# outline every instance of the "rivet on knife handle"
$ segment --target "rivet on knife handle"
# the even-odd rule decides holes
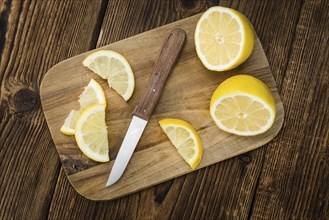
[[[134,111],[133,115],[148,121],[149,120],[156,105],[159,99],[165,83],[184,45],[186,38],[186,34],[184,30],[178,28],[173,30],[172,30],[168,36],[165,40],[162,46],[161,50],[155,63],[154,67],[147,89],[139,103]]]

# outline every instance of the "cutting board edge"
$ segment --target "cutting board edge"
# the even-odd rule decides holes
[[[272,141],[279,133],[283,127],[284,117],[284,110],[282,101],[281,100],[277,104],[281,106],[282,113],[282,117],[279,118],[277,124],[277,128],[271,137],[270,137],[262,143],[252,149],[249,149],[240,151],[236,151],[235,154],[224,158],[217,161],[213,161],[207,164],[198,167],[194,170],[189,170],[183,173],[180,173],[171,177],[156,181],[134,190],[121,194],[117,196],[110,197],[102,196],[93,196],[96,194],[90,194],[90,195],[86,193],[78,186],[77,181],[74,181],[74,178],[81,175],[81,173],[90,172],[89,169],[84,170],[67,176],[72,187],[82,196],[90,200],[95,201],[109,201],[117,199],[137,192],[162,183],[178,177],[180,176],[189,174],[207,167],[224,161],[235,157],[242,154],[258,149]],[[104,173],[98,175],[107,175],[109,175],[110,167],[108,165],[108,170]],[[145,149],[138,152],[138,154],[141,154],[149,149]],[[104,166],[109,164],[107,163],[98,165],[99,166]],[[115,160],[110,161],[112,167]],[[91,169],[96,169],[97,166],[90,168]]]
[[[235,157],[242,154],[256,150],[272,141],[277,135],[280,132],[281,128],[280,128],[277,133],[273,137],[263,144],[261,144],[255,148],[253,149],[240,152],[236,153],[236,154],[221,160],[214,162],[211,163],[201,167],[197,167],[196,169],[189,172],[178,174],[165,180],[160,180],[156,182],[152,182],[152,183],[131,191],[112,197],[103,197],[93,196],[94,194],[89,195],[85,193],[78,187],[76,187],[76,185],[72,179],[72,177],[78,174],[78,173],[86,171],[86,170],[81,171],[67,176],[72,187],[82,196],[87,199],[94,201],[112,201],[137,192],[141,191],[150,187],[158,185],[165,182],[176,178],[180,176],[186,175],[202,169],[216,164]]]

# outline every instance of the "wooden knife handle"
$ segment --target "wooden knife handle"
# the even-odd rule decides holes
[[[166,81],[169,75],[172,70],[175,63],[179,56],[179,55],[183,48],[186,38],[186,34],[184,30],[178,28],[171,31],[165,40],[163,44],[157,59],[156,60],[153,71],[150,78],[147,89],[139,103],[135,109],[133,115],[148,121],[149,120],[156,105],[160,97]]]

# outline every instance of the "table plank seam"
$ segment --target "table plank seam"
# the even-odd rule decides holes
[[[105,14],[107,10],[109,2],[109,0],[102,0],[100,12],[97,20],[98,20],[95,28],[92,35],[92,41],[93,41],[92,45],[92,49],[98,48],[97,47],[98,43],[98,39],[100,38],[102,31],[103,24],[104,22]]]

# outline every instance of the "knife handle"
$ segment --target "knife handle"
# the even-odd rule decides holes
[[[139,103],[132,114],[147,121],[149,120],[156,105],[160,97],[166,81],[179,55],[183,48],[186,39],[186,35],[185,31],[179,28],[176,28],[169,33],[162,46],[159,54],[154,66],[153,71],[150,78],[147,89]]]

